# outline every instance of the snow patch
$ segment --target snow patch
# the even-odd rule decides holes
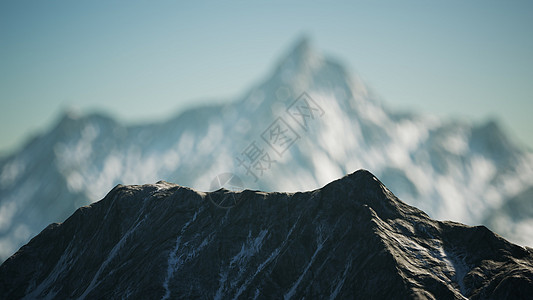
[[[165,294],[162,299],[169,299],[171,292],[169,288],[169,282],[173,277],[175,272],[182,266],[184,262],[183,255],[178,255],[178,251],[180,251],[181,247],[181,242],[182,236],[193,222],[196,221],[198,215],[201,211],[201,208],[199,211],[195,212],[191,219],[184,224],[176,240],[175,246],[171,251],[168,258],[167,263],[167,274],[163,283],[163,286],[165,290]],[[208,244],[206,243],[204,246]]]
[[[322,242],[317,245],[317,248],[312,256],[310,260],[299,277],[288,292],[284,295],[284,299],[287,300],[291,298],[294,294],[295,293],[297,288],[308,271],[311,266],[314,262],[318,253],[322,249],[324,242]]]
[[[277,258],[283,248],[285,248],[289,241],[295,228],[298,223],[299,219],[293,224],[286,237],[280,246],[275,249],[267,259],[260,264],[252,276],[246,279],[246,281],[241,285],[233,299],[238,299],[241,294],[246,290],[248,286],[255,277],[268,265],[275,259]]]
[[[145,215],[142,220],[136,219],[138,220],[134,223],[135,225],[126,232],[119,241],[111,250],[106,259],[100,266],[99,270],[95,274],[89,285],[79,299],[84,299],[99,283],[96,281],[99,279],[100,275],[105,269],[110,262],[115,258],[118,252],[124,245],[128,239],[130,235],[132,235],[142,223],[146,220],[148,215]]]

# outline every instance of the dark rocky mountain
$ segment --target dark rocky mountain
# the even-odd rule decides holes
[[[233,192],[222,189],[208,194],[162,181],[155,184],[136,186],[116,186],[103,200],[79,209],[64,222],[51,224],[0,266],[0,294],[3,299],[38,298],[118,299],[123,298],[148,299],[205,298],[226,299],[233,298],[338,299],[342,298],[387,299],[422,298],[435,299],[518,299],[533,296],[533,249],[512,244],[483,226],[472,227],[452,222],[433,220],[420,210],[402,202],[368,171],[361,170],[312,191],[292,193],[268,193],[248,190]],[[232,203],[231,207],[221,208],[220,203]]]
[[[208,190],[210,182],[220,174],[228,172],[238,175],[247,189],[290,192],[316,189],[356,169],[369,169],[406,202],[423,210],[433,218],[452,220],[472,225],[483,224],[517,244],[533,246],[533,214],[522,214],[519,218],[510,210],[499,208],[533,187],[533,152],[516,146],[496,121],[477,123],[465,120],[443,119],[415,112],[399,112],[388,108],[363,80],[349,71],[336,59],[322,54],[303,38],[281,56],[269,73],[239,96],[207,106],[186,109],[169,118],[143,124],[125,124],[105,115],[67,113],[20,149],[0,160],[0,262],[7,258],[50,223],[63,221],[78,208],[100,199],[116,184],[139,184],[161,180],[175,182],[199,190]],[[272,159],[272,164],[249,171],[251,163],[242,153],[252,144]],[[281,124],[285,125],[294,143],[274,145],[263,133]],[[507,220],[484,223],[489,217],[493,220]],[[531,197],[525,204],[531,205]]]

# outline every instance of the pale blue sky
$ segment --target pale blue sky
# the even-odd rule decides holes
[[[498,118],[509,133],[521,143],[533,148],[532,120],[533,100],[533,1],[358,1],[354,2],[264,1],[215,2],[139,1],[1,1],[0,9],[0,153],[6,154],[22,144],[29,136],[46,130],[65,109],[74,108],[85,112],[97,110],[107,112],[126,122],[141,122],[165,118],[199,101],[234,99],[268,75],[277,60],[301,34],[309,35],[316,49],[343,61],[351,72],[358,73],[389,106],[445,116],[457,116],[481,122],[490,117]]]

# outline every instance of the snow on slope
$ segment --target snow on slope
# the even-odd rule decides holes
[[[49,226],[0,266],[0,295],[10,299],[100,299],[104,298],[165,299],[185,298],[230,299],[282,299],[349,299],[354,298],[405,299],[525,299],[533,293],[533,249],[512,244],[483,226],[470,227],[459,223],[435,221],[419,210],[402,202],[369,171],[360,170],[312,191],[293,193],[268,193],[248,190],[235,193],[221,189],[209,194],[165,182],[138,186],[116,186],[102,201],[80,208],[63,223]],[[229,209],[222,209],[214,204],[227,197],[237,197],[240,203]]]
[[[399,113],[387,109],[358,77],[350,75],[341,64],[314,51],[305,38],[283,57],[266,80],[258,84],[236,101],[225,104],[199,107],[185,111],[171,119],[152,124],[125,126],[104,115],[77,116],[68,112],[51,130],[29,142],[22,150],[3,160],[0,166],[0,258],[5,259],[51,222],[62,221],[78,207],[102,198],[117,183],[134,184],[164,180],[208,191],[213,180],[220,173],[231,172],[243,180],[245,186],[252,189],[292,191],[318,188],[336,178],[360,168],[370,169],[403,200],[424,210],[436,219],[449,219],[470,224],[480,224],[490,215],[501,214],[507,222],[491,222],[492,229],[519,243],[532,243],[524,237],[533,233],[497,227],[511,226],[514,218],[507,210],[497,211],[507,201],[533,185],[533,155],[514,146],[493,120],[484,124],[472,124],[464,121],[446,120],[414,113]],[[526,225],[533,220],[533,215],[528,215],[519,221]],[[249,171],[245,168],[252,158],[256,158]]]

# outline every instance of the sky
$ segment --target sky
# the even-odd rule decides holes
[[[105,112],[127,124],[151,122],[167,118],[199,103],[233,101],[268,76],[278,60],[300,36],[307,35],[317,50],[342,62],[350,72],[357,74],[392,108],[480,122],[495,118],[518,144],[533,149],[533,14],[533,1],[378,1],[224,1],[4,1],[0,2],[0,155],[7,155],[20,148],[30,137],[47,131],[65,111]]]

